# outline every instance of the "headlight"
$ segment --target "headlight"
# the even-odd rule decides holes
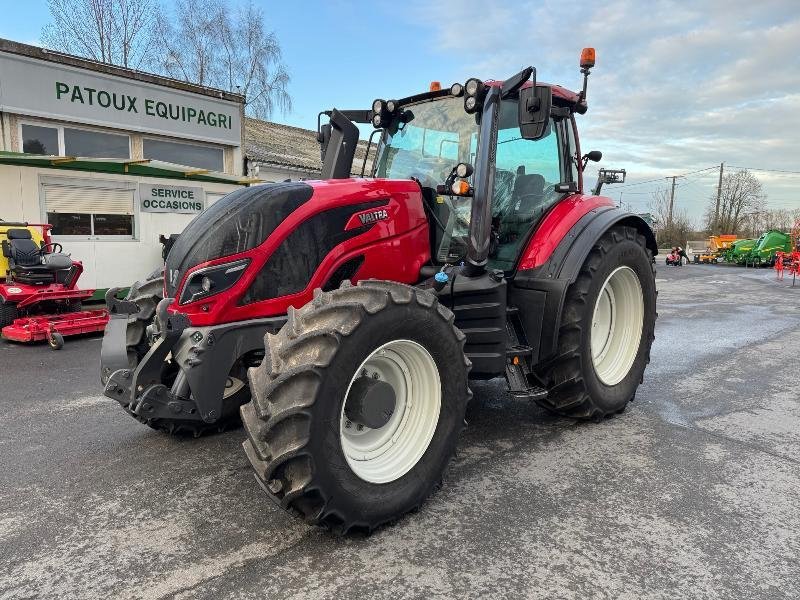
[[[385,105],[384,101],[380,99],[377,99],[373,101],[372,105],[372,109],[373,113],[378,114],[382,113],[385,109]]]
[[[382,119],[381,114],[377,113],[373,116],[372,121],[373,127],[376,129],[380,129],[382,126]]]
[[[245,271],[250,262],[250,258],[204,268],[192,273],[186,283],[180,296],[180,304],[185,304],[215,295],[228,289],[234,285]]]
[[[386,102],[386,108],[388,112],[393,113],[394,113],[397,107],[397,102],[394,100],[390,100]]]
[[[451,95],[457,97],[462,95],[463,91],[463,85],[459,83],[455,83],[451,86],[450,91]]]
[[[461,178],[465,178],[470,176],[473,172],[473,166],[467,163],[460,163],[456,166],[455,170],[457,177]]]
[[[467,96],[465,100],[464,106],[466,111],[470,113],[475,110],[477,104],[477,100],[475,96]]]

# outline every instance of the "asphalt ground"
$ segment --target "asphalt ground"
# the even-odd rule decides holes
[[[776,282],[771,270],[695,265],[678,268],[658,267],[659,315],[651,362],[635,401],[624,414],[594,425],[558,418],[506,394],[500,381],[475,385],[477,404],[441,490],[417,512],[369,536],[340,538],[297,521],[274,506],[257,487],[241,447],[242,429],[202,439],[172,438],[142,426],[100,394],[98,378],[99,337],[68,339],[64,350],[0,343],[0,408],[4,417],[0,446],[0,598],[490,598],[762,598],[800,598],[800,289]]]

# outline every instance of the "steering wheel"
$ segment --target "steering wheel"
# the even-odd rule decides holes
[[[45,244],[41,247],[40,254],[45,255],[43,254],[58,253],[62,253],[64,247],[59,243],[55,242],[51,242]]]

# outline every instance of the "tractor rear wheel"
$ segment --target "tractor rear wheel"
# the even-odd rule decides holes
[[[19,317],[19,312],[16,303],[0,300],[0,329],[1,329],[10,324]]]
[[[190,435],[196,437],[207,434],[220,432],[240,426],[239,407],[250,399],[249,390],[246,383],[246,368],[238,361],[232,369],[226,384],[223,399],[222,413],[219,419],[213,423],[192,419],[147,418],[133,413],[128,406],[123,407],[126,412],[140,422],[156,430],[175,435]],[[126,342],[130,364],[135,366],[149,350],[152,342],[148,328],[154,323],[157,304],[163,299],[163,273],[159,269],[131,286],[125,299],[134,302],[139,308],[139,313],[129,318],[126,334]],[[178,367],[165,362],[165,371],[177,374]]]
[[[261,365],[248,371],[253,400],[240,409],[248,438],[243,445],[261,486],[281,506],[312,524],[322,525],[342,534],[355,530],[367,532],[416,508],[439,486],[446,467],[455,449],[469,399],[468,374],[470,364],[463,353],[464,335],[453,326],[454,315],[429,292],[396,283],[370,280],[351,287],[348,282],[333,292],[317,292],[313,301],[298,310],[290,309],[287,322],[278,334],[265,336],[266,354]]]
[[[623,411],[634,396],[649,362],[656,315],[655,267],[644,237],[633,227],[615,226],[605,233],[590,251],[575,281],[568,290],[561,317],[556,358],[543,366],[539,373],[550,393],[540,403],[554,412],[574,418],[599,420],[606,416]]]

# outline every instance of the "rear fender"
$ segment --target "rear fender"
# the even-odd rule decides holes
[[[556,352],[561,313],[569,286],[575,281],[585,260],[592,248],[607,230],[616,225],[627,225],[635,228],[645,237],[647,246],[653,254],[657,254],[657,244],[652,230],[642,218],[613,206],[597,208],[583,215],[557,244],[547,260],[535,268],[518,270],[514,275],[510,293],[510,303],[519,308],[528,343],[533,348],[534,364],[552,358]]]

